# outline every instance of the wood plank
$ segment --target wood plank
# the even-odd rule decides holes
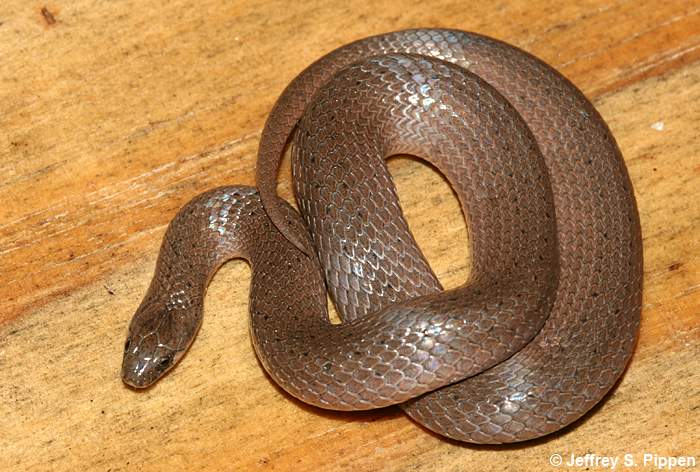
[[[697,455],[698,407],[698,316],[700,312],[700,168],[697,124],[700,120],[700,7],[694,2],[574,2],[555,6],[543,1],[497,3],[419,2],[309,2],[302,4],[175,0],[30,4],[20,0],[7,0],[0,9],[0,160],[0,368],[0,470],[162,470],[171,468],[241,470],[546,470],[551,453],[636,454]],[[358,414],[324,412],[296,402],[274,386],[257,363],[247,333],[246,313],[249,271],[243,262],[229,263],[213,281],[206,303],[206,321],[189,355],[172,374],[147,392],[136,393],[122,386],[118,374],[125,328],[149,281],[165,225],[183,203],[209,187],[230,183],[253,184],[255,154],[262,124],[276,96],[296,73],[323,53],[351,40],[386,31],[428,25],[480,31],[520,46],[556,66],[593,98],[623,150],[637,194],[645,243],[645,289],[642,331],[633,362],[619,386],[597,412],[553,438],[507,447],[471,447],[445,441],[413,424],[395,408]],[[466,241],[466,230],[457,203],[442,179],[426,166],[401,157],[389,163],[412,228],[445,286],[455,286],[467,277],[468,257],[453,250],[456,241]],[[288,170],[281,178],[280,194],[291,197]]]

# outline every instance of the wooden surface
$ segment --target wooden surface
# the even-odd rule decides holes
[[[424,2],[243,2],[218,0],[37,2],[4,0],[0,6],[0,445],[0,470],[321,470],[383,471],[550,470],[550,454],[624,454],[699,455],[700,397],[699,355],[700,271],[700,4],[690,1],[581,1],[553,5],[544,0],[490,3]],[[248,339],[246,313],[249,269],[243,262],[228,263],[213,282],[206,302],[204,326],[186,359],[156,387],[139,394],[121,385],[119,370],[126,327],[148,284],[165,225],[181,205],[206,188],[229,183],[252,184],[255,155],[263,121],[282,88],[306,65],[337,46],[371,34],[417,26],[455,27],[491,35],[531,51],[563,72],[589,96],[607,120],[623,151],[637,195],[644,235],[645,277],[643,321],[637,350],[625,376],[603,405],[564,432],[543,440],[507,447],[472,447],[445,441],[415,425],[395,408],[356,414],[327,412],[304,406],[283,393],[263,374]],[[428,167],[406,158],[390,162],[412,228],[445,286],[454,287],[467,277],[467,258],[452,248],[466,242],[466,231],[457,203],[443,180]],[[291,198],[287,169],[280,182],[281,195]]]

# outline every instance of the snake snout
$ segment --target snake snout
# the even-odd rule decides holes
[[[155,350],[144,349],[144,342],[139,343],[135,343],[129,338],[126,342],[123,358],[122,367],[122,381],[133,388],[144,388],[148,387],[154,383],[166,373],[174,364],[175,357],[174,353],[167,350],[164,351],[163,346],[157,346]]]
[[[130,324],[124,348],[121,374],[124,383],[135,388],[146,388],[159,380],[178,362],[196,334],[201,321],[202,295],[186,284],[174,284],[172,290],[164,294],[154,294],[149,291],[134,315]]]
[[[177,349],[173,348],[168,335],[170,330],[166,329],[165,323],[155,321],[159,318],[153,315],[150,310],[140,310],[134,322],[139,329],[130,329],[124,347],[121,374],[124,383],[134,388],[147,388],[163,376],[177,361]],[[148,333],[144,335],[140,333]]]

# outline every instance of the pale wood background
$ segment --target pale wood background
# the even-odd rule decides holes
[[[318,470],[385,471],[547,470],[550,453],[698,455],[700,392],[698,326],[700,305],[700,4],[690,1],[578,1],[554,5],[545,0],[512,2],[386,1],[245,2],[220,0],[39,2],[4,0],[0,6],[0,431],[0,470]],[[211,186],[233,183],[251,184],[260,130],[274,100],[291,78],[310,62],[339,45],[374,33],[419,26],[453,27],[485,33],[527,49],[565,73],[595,102],[619,141],[636,190],[644,233],[645,273],[643,322],[637,350],[625,377],[603,405],[563,433],[547,439],[509,447],[476,447],[447,442],[413,424],[396,409],[355,414],[325,412],[296,403],[272,384],[257,363],[247,335],[246,311],[249,270],[241,261],[228,264],[214,280],[207,299],[205,325],[185,361],[153,389],[138,394],[124,387],[118,375],[126,326],[149,281],[165,225],[183,203]],[[466,241],[464,222],[450,190],[432,170],[406,158],[391,163],[411,225],[442,281],[452,287],[466,278],[468,259],[453,248]],[[288,171],[281,177],[280,194],[290,198]]]

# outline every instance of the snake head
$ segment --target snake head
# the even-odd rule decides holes
[[[124,348],[121,376],[125,384],[135,388],[146,388],[153,384],[168,372],[181,358],[194,337],[199,326],[195,317],[189,316],[184,312],[183,307],[165,302],[150,302],[147,297],[132,318]]]

